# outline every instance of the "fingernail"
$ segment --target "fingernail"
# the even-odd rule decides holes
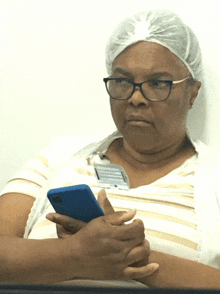
[[[101,189],[100,192],[101,192],[103,197],[106,198],[106,194],[105,189]]]
[[[53,215],[49,214],[47,214],[46,217],[48,220],[53,221]]]
[[[137,212],[137,210],[135,209],[131,209],[130,212]]]
[[[155,272],[158,268],[159,270],[159,264],[155,263],[154,266],[154,267]]]
[[[132,209],[128,211],[126,211],[126,213],[131,214],[136,214],[137,210],[136,209]]]

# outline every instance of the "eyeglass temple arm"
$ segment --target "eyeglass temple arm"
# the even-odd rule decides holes
[[[177,84],[182,82],[191,77],[192,76],[189,76],[183,79],[178,81],[174,81],[171,83],[176,84]]]

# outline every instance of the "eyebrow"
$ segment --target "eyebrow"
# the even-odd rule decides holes
[[[162,77],[163,76],[167,76],[167,78],[171,78],[172,79],[174,78],[172,74],[168,72],[164,71],[160,72],[156,72],[152,73],[149,77],[149,79],[153,79]],[[133,75],[129,72],[119,67],[118,67],[113,70],[113,74],[116,73],[120,73],[126,76],[131,79],[133,78]]]
[[[133,76],[130,72],[126,71],[121,68],[117,67],[118,68],[114,69],[112,73],[114,74],[115,73],[120,73],[132,79],[133,77]]]

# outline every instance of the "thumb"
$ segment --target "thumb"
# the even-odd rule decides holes
[[[114,211],[114,210],[111,204],[106,195],[106,193],[104,189],[103,189],[99,191],[98,196],[98,201],[104,213],[104,215],[108,215],[113,213]]]
[[[86,224],[86,223],[80,220],[71,218],[71,217],[57,213],[50,213],[46,215],[46,218],[51,221],[61,226],[67,230],[73,233],[75,233],[85,226]]]
[[[146,265],[141,267],[132,267],[128,266],[128,267],[124,269],[124,273],[126,277],[126,278],[140,281],[141,283],[141,278],[143,278],[151,275],[156,272],[159,268],[159,264],[155,263],[150,263]]]
[[[105,216],[104,219],[107,222],[113,225],[121,225],[125,222],[132,220],[136,214],[136,210],[131,210],[127,212],[125,211],[118,211],[111,214]]]

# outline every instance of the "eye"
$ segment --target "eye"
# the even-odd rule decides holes
[[[115,79],[111,80],[110,81],[112,85],[113,86],[122,88],[127,89],[128,89],[133,86],[132,85],[132,84],[128,79],[124,78],[113,78]]]
[[[153,88],[160,89],[166,89],[170,87],[170,81],[160,80],[151,80],[149,81],[148,81],[150,86]]]
[[[116,78],[114,79],[115,83],[120,84],[130,83],[128,82],[130,81],[124,78]]]

